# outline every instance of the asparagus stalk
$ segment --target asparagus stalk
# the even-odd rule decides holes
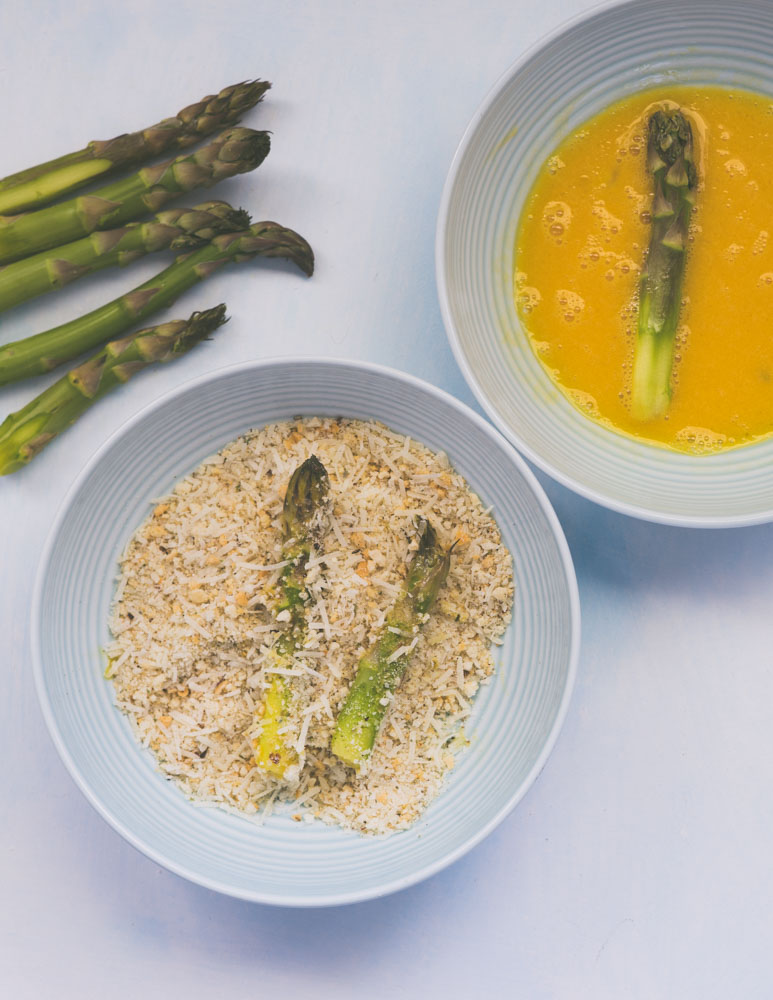
[[[429,617],[429,612],[449,572],[451,550],[443,550],[438,542],[435,530],[427,520],[421,519],[419,523],[419,545],[411,560],[401,593],[387,615],[385,623],[373,644],[360,660],[354,680],[336,720],[331,742],[331,750],[340,760],[358,770],[369,758],[389,703],[407,667],[418,633]]]
[[[314,264],[313,252],[307,242],[295,232],[272,222],[260,222],[243,231],[216,236],[205,246],[179,258],[158,275],[109,303],[81,317],[46,331],[0,347],[0,385],[33,375],[47,372],[108,340],[119,336],[135,325],[173,303],[184,291],[206,278],[230,261],[246,261],[258,256],[284,258],[293,262],[307,275],[312,275]]]
[[[651,420],[666,413],[671,397],[671,378],[684,272],[690,214],[694,205],[697,175],[693,159],[693,144],[690,124],[681,111],[658,111],[650,118],[648,130],[648,167],[652,171],[654,188],[651,238],[640,280],[638,325],[634,355],[631,408],[633,416],[642,421]]]
[[[138,132],[120,135],[110,140],[89,142],[85,148],[10,175],[0,181],[0,215],[7,215],[38,208],[99,178],[105,177],[123,168],[144,162],[164,153],[189,147],[204,137],[236,124],[242,114],[260,101],[271,85],[267,81],[254,80],[232,85],[183,109],[176,115]]]
[[[167,249],[180,250],[198,248],[218,234],[246,229],[251,223],[247,212],[234,209],[224,201],[209,201],[192,208],[173,208],[158,213],[152,220],[142,223],[130,223],[116,229],[100,231],[61,247],[36,254],[0,268],[0,312],[31,298],[62,287],[89,274],[113,266],[123,266],[148,253]]]
[[[225,178],[255,169],[270,151],[269,134],[242,128],[235,128],[225,132],[208,144],[192,153],[149,167],[88,194],[20,216],[0,220],[0,265],[78,239],[98,230],[112,228],[159,209],[170,200],[200,187],[208,187]]]
[[[140,331],[128,337],[109,343],[94,356],[65,375],[20,410],[8,416],[0,427],[0,475],[11,473],[28,463],[49,443],[70,426],[99,399],[151,364],[168,362],[188,351],[226,321],[225,306],[221,305],[204,312],[196,312],[186,321],[174,321]]]
[[[295,470],[289,481],[282,512],[282,530],[283,538],[282,561],[287,561],[279,581],[280,598],[275,609],[277,620],[284,621],[283,629],[272,650],[273,666],[281,671],[293,668],[296,652],[303,647],[306,636],[305,606],[307,599],[305,584],[306,563],[311,554],[314,537],[319,529],[326,505],[329,483],[327,472],[316,456],[311,456]],[[269,686],[263,706],[262,726],[255,756],[257,765],[277,777],[284,777],[288,769],[298,761],[298,755],[287,734],[293,698],[287,675],[275,673]]]

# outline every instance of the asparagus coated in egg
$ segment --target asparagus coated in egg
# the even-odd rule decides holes
[[[658,110],[649,119],[647,161],[653,176],[654,189],[651,238],[640,280],[638,325],[634,353],[631,406],[633,416],[644,422],[663,415],[669,406],[672,390],[672,368],[681,301],[690,216],[695,200],[697,175],[693,159],[692,131],[688,119],[678,110],[670,111]]]

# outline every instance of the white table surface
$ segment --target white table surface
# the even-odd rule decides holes
[[[211,0],[25,2],[0,4],[0,175],[117,132],[148,124],[226,83],[262,75],[275,87],[245,124],[273,130],[273,152],[258,173],[226,183],[217,194],[299,229],[317,249],[318,270],[311,282],[279,268],[235,268],[188,294],[183,311],[226,301],[233,319],[213,342],[171,366],[146,374],[104,402],[23,473],[0,481],[2,694],[0,720],[0,993],[9,998],[299,997],[403,997],[642,998],[767,998],[772,996],[773,662],[773,526],[710,532],[659,527],[606,512],[540,476],[562,522],[576,563],[583,611],[583,642],[576,690],[562,734],[545,770],[519,807],[488,839],[455,865],[422,884],[382,900],[325,911],[284,910],[237,901],[184,882],[130,848],[86,803],[58,758],[38,708],[30,665],[29,603],[36,567],[49,524],[79,469],[103,440],[141,407],[193,376],[242,359],[314,353],[378,361],[409,370],[476,406],[448,348],[436,299],[433,258],[435,219],[447,167],[467,122],[498,75],[539,37],[588,5],[582,0],[293,0]],[[50,326],[116,295],[159,268],[145,262],[3,316],[3,341]],[[3,411],[15,409],[33,393],[30,384],[3,391]]]

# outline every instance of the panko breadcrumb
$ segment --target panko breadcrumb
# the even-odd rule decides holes
[[[110,620],[112,640],[106,650],[117,703],[128,716],[139,742],[154,753],[160,770],[197,804],[217,805],[261,818],[283,804],[294,821],[319,819],[368,834],[386,834],[412,824],[436,794],[465,742],[464,724],[479,686],[490,681],[494,668],[492,653],[510,619],[513,599],[512,561],[492,516],[444,456],[376,422],[311,418],[278,423],[244,435],[204,462],[155,505],[124,550]],[[282,562],[281,511],[286,484],[295,468],[314,453],[326,467],[331,482],[328,527],[306,567],[308,637],[292,671],[304,680],[303,766],[297,783],[283,785],[255,765],[254,752],[260,730],[263,698],[270,682],[270,651],[277,634],[272,612]],[[386,716],[367,769],[355,774],[327,751],[334,721],[361,658],[381,626],[405,576],[417,515],[430,519],[445,547],[454,545],[450,572]]]

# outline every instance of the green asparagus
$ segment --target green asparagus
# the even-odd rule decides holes
[[[120,336],[133,326],[171,304],[186,290],[212,274],[229,261],[245,261],[257,256],[282,258],[292,261],[307,275],[312,275],[314,264],[313,252],[307,242],[295,232],[272,222],[260,222],[241,232],[218,235],[203,247],[179,258],[158,275],[115,300],[81,317],[46,331],[0,347],[0,385],[49,371],[108,340]]]
[[[405,671],[422,625],[428,620],[430,610],[448,574],[452,549],[444,550],[439,544],[435,530],[427,520],[421,519],[419,523],[419,543],[410,563],[401,593],[387,615],[385,623],[373,644],[360,660],[354,680],[336,720],[331,742],[331,750],[340,760],[358,770],[369,758],[389,703]]]
[[[270,140],[267,133],[237,127],[224,133],[208,144],[192,153],[149,167],[88,194],[20,216],[0,220],[0,265],[79,239],[97,230],[113,228],[159,209],[170,200],[200,187],[208,187],[225,178],[256,169],[270,151]]]
[[[226,321],[225,306],[221,304],[213,309],[195,313],[186,321],[174,321],[141,331],[106,345],[99,353],[68,373],[20,410],[8,416],[0,427],[0,475],[11,473],[31,461],[44,447],[76,421],[93,403],[149,365],[170,361],[188,351]]]
[[[697,174],[693,160],[693,144],[690,124],[682,112],[658,110],[650,118],[648,130],[648,166],[653,175],[654,189],[651,238],[640,280],[638,325],[634,354],[631,405],[632,415],[643,422],[664,415],[670,402],[672,374],[690,217],[695,200]]]
[[[219,130],[235,125],[241,114],[259,102],[271,85],[265,81],[255,80],[236,84],[183,109],[174,117],[165,119],[155,125],[138,132],[120,135],[107,141],[92,141],[83,149],[7,176],[0,181],[0,215],[8,215],[39,208],[60,197],[73,191],[98,178],[103,178],[123,168],[148,161],[169,151],[184,149]]]
[[[290,479],[284,501],[282,516],[282,530],[283,538],[282,561],[286,561],[279,580],[280,597],[275,609],[279,621],[285,619],[282,632],[271,650],[272,667],[280,672],[292,669],[296,652],[303,647],[306,636],[305,606],[307,599],[305,584],[306,564],[311,554],[314,537],[319,531],[327,501],[329,481],[325,468],[315,456],[311,456],[296,469]],[[289,742],[285,730],[288,725],[293,694],[286,673],[274,673],[263,706],[262,725],[255,756],[257,765],[277,777],[284,777],[289,767],[298,761],[297,749]]]
[[[128,224],[120,228],[96,232],[78,241],[25,258],[0,268],[0,312],[8,309],[26,300],[64,286],[91,273],[113,266],[123,266],[147,253],[169,249],[181,250],[198,248],[218,234],[246,229],[251,224],[248,212],[234,209],[225,202],[209,201],[192,208],[172,208],[161,212],[148,222]]]

